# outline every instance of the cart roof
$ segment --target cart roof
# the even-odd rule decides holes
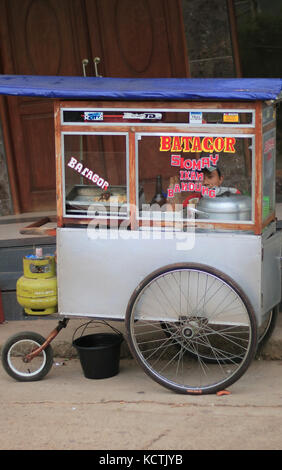
[[[205,78],[111,78],[56,76],[10,75],[0,75],[0,94],[36,97],[72,99],[141,100],[239,100],[273,100],[282,99],[282,78],[233,78],[229,79]]]

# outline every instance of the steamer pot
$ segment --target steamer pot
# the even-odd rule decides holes
[[[240,220],[243,221],[251,220],[251,197],[243,195],[234,195],[226,196],[222,196],[213,198],[206,197],[202,197],[196,207],[198,219],[206,219],[228,221]]]

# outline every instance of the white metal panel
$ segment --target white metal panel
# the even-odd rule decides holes
[[[123,319],[125,314],[129,299],[133,291],[144,278],[157,269],[170,264],[185,262],[194,262],[203,264],[216,268],[232,278],[242,288],[249,298],[256,312],[258,319],[260,319],[261,287],[261,237],[247,234],[209,233],[197,233],[194,240],[192,234],[158,232],[148,233],[124,231],[100,231],[100,238],[93,239],[85,228],[60,228],[58,232],[57,242],[58,258],[58,281],[59,313],[66,315]],[[185,244],[183,237],[190,242]],[[166,239],[169,235],[172,239]]]
[[[281,302],[281,271],[280,260],[281,252],[282,232],[279,231],[263,240],[263,248],[262,271],[262,301],[263,311],[267,312]]]

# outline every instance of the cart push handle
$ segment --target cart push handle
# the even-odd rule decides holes
[[[20,228],[20,233],[23,234],[35,235],[39,235],[56,236],[56,224],[54,228],[49,226],[45,227],[43,226],[50,223],[54,225],[57,221],[57,217],[48,216],[35,221],[27,226],[21,229]]]

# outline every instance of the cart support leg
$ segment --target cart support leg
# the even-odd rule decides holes
[[[5,319],[4,315],[4,311],[2,299],[2,293],[0,288],[0,325],[2,322],[3,324]]]
[[[51,342],[58,334],[61,330],[62,329],[66,327],[69,321],[69,319],[65,318],[61,320],[60,319],[57,326],[49,335],[44,343],[38,348],[24,358],[24,362],[29,362],[35,357],[41,353]]]

